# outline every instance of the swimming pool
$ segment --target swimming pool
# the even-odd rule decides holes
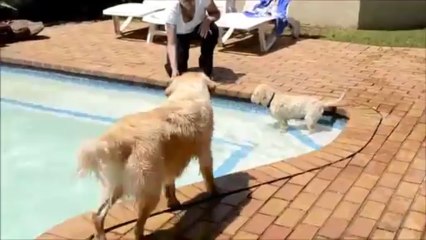
[[[76,152],[82,141],[99,135],[114,121],[125,114],[152,109],[166,99],[162,90],[96,80],[56,73],[5,66],[1,66],[1,73],[1,239],[26,239],[33,238],[54,225],[68,218],[97,207],[100,195],[98,187],[94,179],[76,179]],[[327,116],[320,120],[319,132],[309,135],[305,127],[297,128],[303,122],[297,121],[290,122],[291,127],[287,133],[279,132],[267,110],[253,104],[214,98],[215,126],[213,145],[214,169],[215,177],[271,163],[280,160],[297,156],[320,148],[336,138],[346,123],[345,119],[332,120]],[[178,187],[202,180],[195,162],[190,164],[182,176],[177,182]]]

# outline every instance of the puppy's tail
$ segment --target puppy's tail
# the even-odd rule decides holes
[[[100,166],[101,166],[101,162],[107,160],[109,153],[109,147],[108,142],[104,141],[96,140],[91,140],[84,143],[80,149],[78,157],[78,166],[77,173],[78,171],[78,176],[83,177],[89,175],[87,174],[93,173],[97,176],[99,176]]]
[[[333,100],[329,101],[325,101],[324,103],[324,107],[334,107],[341,106],[339,105],[341,101],[342,101],[345,96],[347,92],[347,90],[345,90],[338,99]]]

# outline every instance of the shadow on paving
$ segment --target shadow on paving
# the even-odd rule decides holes
[[[222,47],[218,48],[220,52],[224,52],[229,53],[245,55],[256,55],[260,56],[272,53],[295,44],[299,41],[303,41],[305,37],[306,38],[319,38],[319,36],[301,36],[303,37],[297,40],[289,36],[285,35],[279,38],[272,48],[268,52],[264,53],[261,52],[259,46],[258,34],[254,31],[252,32],[240,32],[234,33],[230,39],[231,43],[227,43]],[[146,42],[148,34],[148,27],[144,27],[128,31],[118,38],[121,40],[131,41]],[[154,39],[155,44],[167,45],[167,41],[165,36],[155,36]],[[190,48],[199,47],[199,44],[196,40],[191,46]]]
[[[184,204],[190,204],[204,199],[204,202],[199,203],[185,209],[174,212],[175,216],[164,225],[161,229],[153,232],[147,239],[156,240],[181,239],[194,240],[200,239],[204,240],[209,239],[214,239],[223,232],[224,229],[239,215],[242,208],[248,203],[249,191],[242,191],[206,200],[206,193],[202,193]],[[246,172],[242,172],[221,177],[216,179],[216,183],[221,192],[225,194],[230,191],[234,191],[238,189],[248,189],[250,177]]]
[[[39,35],[31,36],[27,38],[23,38],[6,37],[1,35],[1,32],[0,34],[0,48],[6,47],[11,44],[18,42],[35,41],[50,39],[50,37],[41,34]]]
[[[146,42],[149,28],[147,27],[142,27],[144,28],[139,28],[131,30],[125,31],[122,35],[117,38],[121,40],[129,41]],[[154,38],[154,42],[157,44],[167,45],[166,44],[166,37],[164,36],[155,36]]]
[[[218,83],[225,84],[231,84],[235,83],[238,79],[247,74],[243,73],[237,73],[233,70],[229,68],[220,66],[217,66],[213,67],[213,80]],[[188,71],[200,71],[202,70],[198,67],[190,67],[189,66]]]
[[[279,38],[277,40],[270,50],[266,52],[260,52],[260,44],[258,38],[258,33],[241,33],[239,34],[234,34],[230,40],[232,42],[224,45],[219,51],[225,53],[230,53],[240,55],[248,55],[263,56],[280,50],[288,47],[295,44],[299,41],[304,40],[302,39],[297,40],[291,37],[286,36],[282,36]]]
[[[247,74],[243,73],[239,73],[233,72],[235,71],[229,68],[223,67],[216,66],[218,67],[214,67],[214,81],[216,81],[219,83],[228,84],[232,84],[236,82],[237,80]]]

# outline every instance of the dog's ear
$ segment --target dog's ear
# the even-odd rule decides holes
[[[204,80],[210,92],[214,92],[218,84],[210,79],[207,75],[204,75]]]
[[[167,87],[164,92],[167,98],[168,97],[169,97],[172,91],[171,91],[170,87]]]
[[[166,86],[167,86],[165,90],[165,94],[168,98],[171,95],[174,90],[175,86],[174,88],[175,83],[174,85],[174,79],[172,79],[168,81]]]

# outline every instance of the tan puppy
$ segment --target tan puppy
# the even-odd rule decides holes
[[[209,89],[215,88],[215,83],[202,73],[190,72],[175,78],[165,91],[168,99],[164,104],[150,111],[127,115],[116,122],[100,137],[88,143],[81,148],[79,158],[79,174],[84,175],[93,172],[102,183],[104,191],[104,200],[97,213],[93,215],[93,219],[98,239],[105,239],[104,220],[111,206],[122,196],[134,196],[138,205],[138,218],[135,230],[136,239],[142,239],[144,235],[144,226],[147,219],[158,204],[162,188],[164,188],[169,207],[180,206],[175,194],[175,179],[179,177],[192,158],[198,158],[201,172],[208,190],[211,194],[216,192],[213,176],[211,145],[213,130],[213,113],[210,98]]]
[[[321,117],[325,109],[331,107],[337,107],[346,94],[346,91],[342,93],[339,99],[325,102],[320,100],[317,98],[309,96],[300,96],[288,95],[277,92],[271,87],[265,84],[260,84],[255,89],[251,96],[251,102],[265,106],[269,108],[273,117],[279,121],[281,127],[285,130],[287,129],[288,125],[287,121],[291,119],[299,119],[304,118],[306,122],[309,132],[312,133],[315,129],[316,123]]]

